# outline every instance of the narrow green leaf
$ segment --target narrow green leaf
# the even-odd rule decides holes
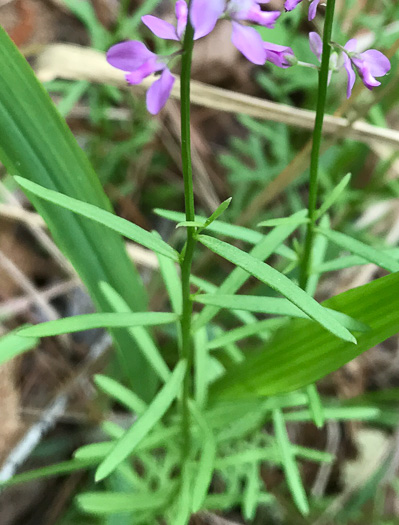
[[[118,402],[126,407],[134,413],[139,415],[145,412],[147,405],[132,391],[113,379],[104,375],[98,374],[94,376],[94,382],[99,389]]]
[[[229,369],[225,376],[216,381],[211,387],[210,398],[221,397],[235,400],[274,395],[279,393],[293,391],[316,381],[350,361],[365,351],[399,332],[399,296],[397,292],[399,285],[399,274],[392,274],[334,297],[324,302],[324,306],[336,309],[370,327],[369,331],[357,335],[357,346],[338,340],[317,324],[304,319],[296,319],[284,325],[267,344],[260,347],[242,363]]]
[[[169,298],[173,310],[177,315],[181,315],[182,311],[182,289],[181,280],[177,270],[176,265],[172,260],[161,255],[157,254],[157,256],[161,273]]]
[[[292,448],[287,432],[283,415],[281,410],[275,409],[273,412],[273,421],[277,444],[280,451],[284,470],[288,485],[294,500],[298,508],[303,515],[307,515],[309,512],[309,506],[305,491],[295,459],[295,455]]]
[[[250,255],[255,258],[263,261],[273,254],[277,249],[284,242],[286,238],[290,236],[295,229],[293,225],[286,225],[275,228],[267,235],[261,237],[259,243],[251,250]],[[248,272],[240,268],[235,268],[225,280],[218,289],[218,293],[223,294],[234,294],[249,278]],[[220,308],[212,306],[207,306],[202,311],[198,317],[193,321],[193,331],[209,323],[218,312]],[[298,213],[297,216],[303,216],[303,213]]]
[[[306,390],[308,395],[309,403],[309,408],[312,415],[313,420],[315,424],[318,428],[322,428],[325,422],[325,418],[324,409],[317,389],[316,385],[313,384],[308,386]]]
[[[337,202],[339,198],[346,188],[349,183],[351,179],[351,173],[347,173],[339,183],[328,195],[326,199],[320,207],[316,212],[316,220],[323,216],[330,208],[332,206]]]
[[[337,321],[334,316],[285,276],[270,266],[233,246],[212,237],[202,235],[198,237],[200,242],[214,252],[230,261],[283,295],[315,321],[320,324],[326,329],[341,339],[355,343],[356,341],[352,334]]]
[[[190,282],[196,286],[200,291],[205,291],[206,293],[213,294],[218,291],[218,287],[211,283],[203,279],[193,275],[190,275]],[[248,312],[236,310],[229,312],[244,324],[250,324],[255,322],[258,320],[255,316]]]
[[[256,244],[262,240],[263,236],[262,234],[253,230],[243,227],[229,224],[221,221],[218,221],[209,225],[208,230],[212,232],[231,237],[253,244]],[[153,210],[157,215],[177,223],[183,223],[186,217],[184,213],[160,209],[157,208]],[[203,225],[207,222],[207,218],[202,216],[196,215],[195,218],[195,223]]]
[[[261,243],[264,238],[263,234],[251,229],[220,221],[212,223],[207,227],[208,231],[224,236],[229,237],[255,245]],[[168,210],[156,209],[153,212],[162,217],[175,222],[180,223],[185,222],[185,214],[180,212],[176,212]],[[273,249],[273,251],[286,258],[293,261],[297,260],[297,256],[294,250],[282,244],[286,237],[285,236]],[[207,221],[206,217],[196,215],[194,223],[203,224]],[[298,215],[303,216],[307,214],[307,209],[302,212],[298,212]],[[297,228],[294,226],[291,231],[291,233]],[[282,233],[281,229],[278,233]],[[295,217],[297,213],[292,216]],[[292,227],[292,224],[288,225]]]
[[[309,316],[291,302],[286,299],[270,297],[238,295],[232,295],[205,294],[201,295],[193,295],[193,301],[203,304],[214,305],[222,308],[235,309],[265,314],[304,318],[309,318]],[[364,332],[369,330],[369,327],[359,322],[340,312],[326,308],[331,315],[345,327],[350,330]]]
[[[17,356],[22,354],[34,348],[38,345],[39,340],[36,338],[32,339],[28,339],[19,335],[19,331],[15,330],[7,334],[0,338],[0,365],[12,359]]]
[[[201,442],[202,446],[199,458],[199,466],[195,478],[192,497],[192,512],[195,513],[199,511],[202,507],[212,480],[217,451],[215,438],[203,414],[192,403],[191,407],[201,430],[202,437]]]
[[[176,229],[183,227],[192,227],[199,228],[204,227],[204,223],[202,223],[195,221],[183,221],[176,224]]]
[[[316,274],[318,273],[322,274],[323,273],[345,269],[350,267],[364,265],[369,264],[369,261],[362,257],[355,255],[349,255],[336,258],[316,265],[311,271]],[[382,249],[381,252],[387,255],[395,259],[395,260],[399,259],[399,248]]]
[[[77,504],[83,511],[87,513],[105,516],[125,512],[136,512],[148,510],[154,510],[167,505],[170,500],[171,494],[171,490],[159,492],[126,493],[108,492],[90,492],[79,495],[76,499]]]
[[[221,203],[218,207],[212,214],[205,222],[205,223],[201,229],[202,230],[209,227],[211,224],[219,218],[229,206],[231,202],[232,198],[232,196]]]
[[[156,236],[133,223],[130,222],[107,211],[90,204],[49,189],[23,178],[19,176],[14,176],[17,183],[25,190],[42,199],[92,220],[134,241],[151,250],[162,254],[178,262],[178,254],[173,248]]]
[[[236,329],[225,332],[208,342],[208,349],[211,350],[219,348],[224,346],[255,335],[262,334],[264,339],[271,336],[270,328],[274,328],[276,324],[275,320],[267,319],[242,326]],[[278,325],[285,321],[278,320]]]
[[[105,458],[96,471],[96,482],[105,478],[115,470],[119,464],[123,461],[134,451],[137,446],[148,434],[163,416],[178,394],[185,375],[186,365],[186,361],[180,361],[174,370],[170,378],[148,407],[147,411],[134,423],[116,443],[109,455]]]
[[[209,375],[209,360],[210,358],[208,350],[208,340],[206,328],[202,328],[194,334],[194,356],[195,368],[194,366],[195,380],[194,384],[195,392],[195,398],[197,405],[201,408],[206,405],[208,390],[208,383],[210,382]]]
[[[88,468],[96,465],[97,462],[95,458],[88,458],[84,459],[78,459],[62,462],[56,464],[25,472],[16,475],[4,482],[0,481],[0,488],[14,486],[23,483],[55,476],[68,475],[74,472]]]
[[[260,482],[259,477],[258,466],[255,462],[247,467],[246,480],[243,497],[243,515],[246,520],[254,520],[258,504],[258,499],[260,491],[259,484]]]
[[[327,237],[332,242],[356,255],[360,256],[368,261],[377,265],[385,269],[390,272],[395,272],[399,271],[399,262],[389,255],[388,255],[381,250],[373,248],[356,239],[353,238],[345,234],[327,229],[321,228],[317,228],[316,230]]]
[[[313,245],[312,255],[311,262],[311,274],[308,279],[306,287],[306,291],[309,295],[314,296],[316,292],[319,281],[320,275],[317,271],[313,271],[313,267],[319,267],[323,263],[326,253],[328,245],[328,239],[321,234],[315,233],[315,237]],[[330,224],[328,215],[324,215],[320,222],[321,227],[329,228]]]
[[[42,323],[25,328],[20,329],[17,334],[23,337],[45,337],[99,328],[124,328],[134,326],[153,326],[172,323],[178,319],[177,315],[172,313],[154,312],[144,312],[140,313],[99,313],[79,315]]]
[[[160,379],[164,382],[170,377],[170,371],[162,356],[161,352],[144,326],[131,327],[126,328],[128,332],[136,342],[141,353]],[[122,314],[130,310],[129,306],[119,293],[115,290],[106,282],[101,282],[99,286],[101,290],[114,310]],[[134,360],[128,355],[123,355],[122,359],[126,364],[130,373],[132,365],[134,365]],[[172,265],[175,264],[167,258],[162,258],[167,261]]]
[[[325,418],[329,420],[345,421],[346,420],[357,420],[361,421],[374,420],[379,416],[381,412],[379,408],[373,407],[330,407],[327,406],[323,409]],[[287,412],[285,419],[288,421],[310,421],[314,418],[312,413],[309,409]]]
[[[257,227],[274,227],[284,225],[293,225],[298,226],[300,225],[309,223],[309,219],[305,217],[300,218],[296,218],[291,216],[292,217],[279,218],[266,220],[261,222],[257,224]]]

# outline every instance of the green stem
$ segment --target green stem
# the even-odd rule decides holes
[[[328,0],[327,4],[323,38],[323,47],[321,65],[319,75],[319,80],[317,102],[316,116],[313,134],[313,143],[311,155],[308,210],[310,222],[308,224],[305,242],[305,247],[301,267],[299,283],[302,288],[306,288],[307,282],[311,268],[311,260],[313,247],[314,233],[316,218],[317,193],[318,189],[318,171],[323,123],[325,111],[331,49],[330,45],[334,16],[335,4],[335,0]]]
[[[182,402],[183,461],[188,458],[190,451],[190,415],[189,402],[191,395],[191,381],[193,361],[193,349],[191,337],[192,305],[190,294],[190,277],[195,245],[195,228],[187,227],[187,242],[182,253],[181,268],[182,290],[181,345],[182,358],[187,359],[187,368],[183,385]],[[190,124],[190,91],[192,56],[194,43],[194,31],[190,21],[188,21],[184,37],[181,74],[181,150],[184,185],[186,221],[194,221],[195,217],[191,151]]]

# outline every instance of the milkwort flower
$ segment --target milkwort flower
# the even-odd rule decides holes
[[[264,65],[268,57],[268,53],[264,43],[259,33],[254,28],[244,25],[243,22],[251,22],[269,28],[274,28],[275,23],[281,13],[278,11],[262,11],[261,4],[266,4],[270,0],[192,0],[190,17],[194,28],[199,35],[204,36],[212,31],[220,17],[231,19],[232,25],[232,41],[236,48],[249,60],[258,65]],[[270,54],[271,58],[276,55]],[[287,53],[291,54],[292,50]]]
[[[356,77],[355,70],[357,71],[364,85],[370,90],[381,84],[375,77],[381,77],[388,73],[391,67],[390,63],[387,57],[377,50],[371,49],[361,53],[356,52],[358,47],[358,43],[356,39],[351,39],[346,43],[344,47],[334,44],[342,51],[342,55],[340,67],[344,67],[348,76],[347,91],[347,99],[351,96]],[[320,61],[323,45],[320,36],[314,32],[309,33],[310,48]],[[335,69],[337,65],[337,59],[329,66]],[[334,53],[331,58],[338,56]]]
[[[316,15],[318,5],[320,2],[320,0],[312,0],[310,5],[309,8],[308,17],[309,21],[314,19]],[[286,11],[292,11],[298,4],[302,2],[302,0],[286,0],[284,6]]]
[[[163,108],[171,93],[175,80],[167,65],[169,60],[176,55],[166,56],[159,56],[152,52],[141,41],[128,41],[112,46],[107,53],[107,61],[113,66],[125,72],[125,77],[128,83],[135,85],[141,83],[143,79],[154,73],[160,75],[148,90],[146,100],[149,113],[156,114]],[[186,0],[177,0],[175,12],[177,21],[176,27],[169,23],[152,15],[146,15],[142,17],[143,23],[157,36],[163,39],[169,40],[182,41],[187,23],[188,9]]]

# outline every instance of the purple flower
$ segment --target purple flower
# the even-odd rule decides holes
[[[260,5],[269,2],[267,0],[192,0],[190,16],[194,28],[197,34],[203,36],[210,33],[215,26],[218,19],[223,15],[232,21],[232,41],[235,46],[247,59],[256,64],[263,65],[266,61],[267,56],[263,41],[260,35],[254,28],[243,25],[243,22],[250,22],[270,28],[273,28],[277,19],[280,15],[279,11],[267,12],[263,12]]]
[[[357,53],[357,39],[350,39],[345,45],[343,49],[344,66],[348,76],[347,93],[347,98],[350,97],[355,81],[355,73],[354,69],[356,69],[364,85],[370,90],[381,84],[375,77],[380,77],[386,75],[391,69],[390,61],[380,51],[373,49],[368,50],[362,53]]]
[[[287,68],[293,65],[292,60],[291,62],[290,57],[295,58],[294,52],[290,47],[273,44],[268,42],[264,42],[263,44],[265,51],[266,49],[267,61],[272,63],[281,68]]]
[[[309,8],[308,17],[309,21],[314,19],[316,15],[318,5],[320,2],[320,0],[313,0],[310,5]],[[303,0],[286,0],[284,6],[286,11],[291,11]]]
[[[161,73],[160,77],[152,84],[147,93],[146,101],[149,112],[156,115],[164,106],[170,95],[175,79],[161,57],[150,51],[142,42],[136,41],[127,41],[113,46],[108,50],[106,58],[110,65],[126,72],[125,77],[128,83],[135,85],[141,83],[143,79],[154,73]]]
[[[138,41],[129,41],[123,43],[117,44],[109,49],[107,56],[107,61],[113,66],[126,72],[126,79],[129,84],[138,84],[145,78],[154,73],[160,74],[159,78],[152,84],[147,93],[146,101],[149,112],[156,115],[165,105],[169,97],[175,81],[173,76],[167,66],[167,57],[160,57],[148,50],[144,44]],[[185,0],[177,0],[175,10],[177,20],[176,27],[168,22],[151,15],[146,15],[141,18],[143,22],[157,37],[168,40],[182,41],[187,24],[188,14],[188,8]],[[199,38],[196,34],[195,38]]]
[[[190,11],[190,19],[195,31],[196,38],[200,38],[209,34],[214,28],[218,20],[224,13],[226,6],[226,0],[192,0]]]

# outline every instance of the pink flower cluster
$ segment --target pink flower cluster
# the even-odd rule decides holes
[[[175,9],[176,21],[175,25],[151,15],[142,16],[142,21],[154,35],[162,39],[183,42],[189,16],[194,30],[194,40],[207,36],[215,27],[220,18],[231,21],[233,45],[253,64],[261,65],[270,62],[281,68],[287,68],[297,62],[291,47],[278,45],[263,41],[258,31],[248,23],[273,29],[281,13],[277,11],[266,11],[261,8],[270,0],[190,0],[190,14],[186,0],[177,0]],[[147,107],[151,114],[156,114],[163,108],[171,93],[175,79],[168,67],[169,61],[179,53],[168,56],[159,56],[149,50],[141,41],[129,41],[114,45],[107,53],[107,60],[113,66],[125,72],[126,80],[131,84],[139,84],[145,78],[153,74],[160,76],[147,91]],[[385,75],[390,69],[389,60],[380,52],[372,49],[361,53],[356,52],[357,41],[353,38],[342,48],[343,64],[348,76],[347,96],[350,96],[355,80],[355,69],[364,83],[370,90],[381,83],[374,78]],[[322,42],[317,33],[310,33],[311,49],[320,60],[322,50]],[[315,17],[320,0],[310,0],[309,13],[309,21]],[[302,0],[285,0],[285,11],[292,11]]]

